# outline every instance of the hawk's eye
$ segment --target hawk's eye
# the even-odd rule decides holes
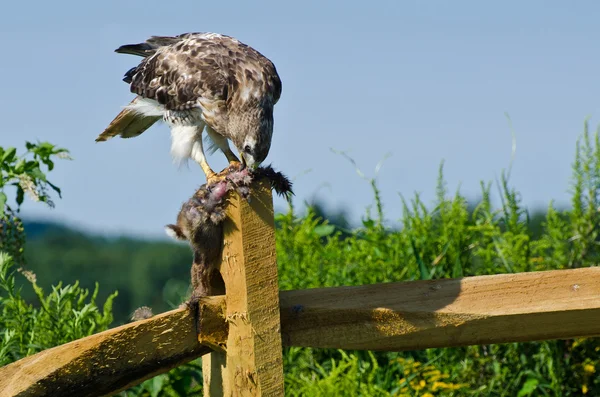
[[[246,153],[250,153],[251,149],[252,148],[248,145],[247,144],[244,148],[244,150]]]

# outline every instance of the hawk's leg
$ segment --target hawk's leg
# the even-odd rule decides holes
[[[202,137],[202,133],[205,127],[205,123],[192,119],[191,124],[189,119],[178,114],[172,115],[170,114],[164,118],[171,127],[171,153],[174,158],[180,162],[190,158],[197,162],[205,173],[208,183],[213,183],[221,180],[208,164],[204,153]]]
[[[211,128],[207,126],[206,129],[207,133],[216,146],[222,151],[231,165],[240,166],[240,161],[230,148],[227,138],[221,135],[215,131]]]
[[[205,156],[203,148],[201,132],[200,132],[197,137],[192,146],[190,157],[198,163],[204,172],[206,176],[208,185],[220,180],[221,179],[212,169],[208,164]]]
[[[210,185],[217,183],[227,178],[228,173],[231,171],[231,164],[236,164],[240,165],[240,163],[230,162],[230,166],[218,173],[216,173],[211,169],[206,160],[202,147],[201,138],[199,141],[194,143],[194,145],[192,149],[191,156],[194,160],[198,162],[205,173],[207,178],[207,184]]]

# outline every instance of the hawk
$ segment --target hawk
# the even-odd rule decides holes
[[[130,91],[137,95],[116,117],[98,137],[97,142],[105,141],[115,136],[129,138],[138,136],[159,120],[165,121],[171,129],[171,153],[174,159],[180,162],[190,158],[199,163],[209,182],[220,179],[207,163],[203,143],[203,130],[207,132],[211,152],[220,149],[231,164],[239,165],[240,160],[229,147],[230,139],[240,154],[242,167],[254,169],[264,161],[270,149],[273,130],[273,110],[281,95],[282,84],[274,64],[256,50],[232,37],[215,33],[187,33],[175,36],[152,36],[143,43],[123,45],[114,52],[142,56],[141,62],[126,73],[123,80],[130,85]]]

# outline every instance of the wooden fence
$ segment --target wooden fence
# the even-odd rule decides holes
[[[394,351],[493,343],[533,341],[600,335],[600,268],[592,268],[422,281],[288,291],[278,290],[272,196],[266,184],[260,184],[250,203],[232,195],[226,222],[221,270],[227,291],[225,295],[201,298],[197,314],[182,308],[118,327],[41,352],[0,368],[0,396],[98,396],[111,395],[196,358],[202,356],[205,396],[280,396],[284,393],[282,359],[282,346],[291,346]]]

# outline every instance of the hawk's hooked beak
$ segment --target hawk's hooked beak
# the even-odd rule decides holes
[[[252,171],[256,170],[259,166],[260,165],[255,162],[251,155],[249,161],[246,158],[244,153],[239,154],[241,158],[242,170],[248,168]]]

